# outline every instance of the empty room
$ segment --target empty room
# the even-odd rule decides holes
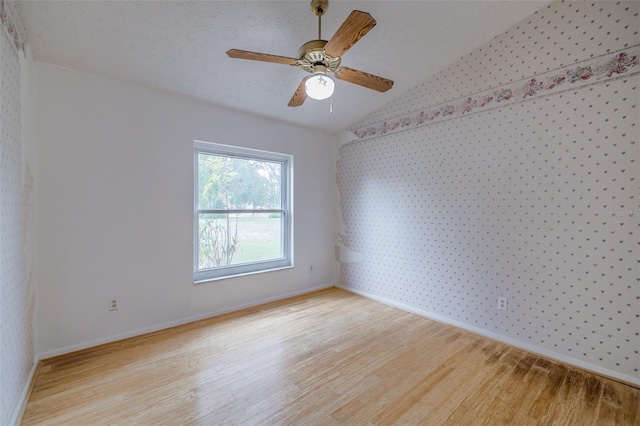
[[[364,0],[144,1],[0,0],[0,425],[640,425],[640,33],[640,1],[368,1]]]

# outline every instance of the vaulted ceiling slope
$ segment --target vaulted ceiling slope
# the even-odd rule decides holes
[[[353,9],[368,11],[376,20],[378,25],[342,57],[343,65],[395,80],[394,88],[385,93],[380,93],[338,80],[332,100],[307,102],[296,109],[286,105],[305,73],[299,67],[232,59],[224,53],[232,48],[296,57],[299,48],[304,42],[317,38],[317,19],[311,11],[307,0],[271,1],[20,1],[20,10],[35,59],[125,82],[187,96],[211,103],[331,133],[337,133],[426,79],[490,39],[542,8],[549,1],[332,1],[322,21],[323,38],[329,38]],[[328,113],[332,101],[334,113]]]

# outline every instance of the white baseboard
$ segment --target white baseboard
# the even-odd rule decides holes
[[[102,338],[76,344],[61,348],[39,353],[39,359],[45,359],[108,343],[157,331],[217,316],[260,305],[328,288],[334,287],[336,284],[327,284],[287,293],[272,297],[258,300],[198,315],[139,329]]]
[[[533,353],[557,360],[570,365],[628,384],[637,388],[640,387],[640,379],[614,371],[561,354],[516,340],[476,327],[442,316],[383,297],[364,291],[340,285],[335,286],[339,288],[362,296],[375,301],[415,314],[455,326],[508,344],[528,351]]]
[[[22,411],[23,407],[27,402],[28,393],[36,371],[41,358],[39,355],[36,355],[32,366],[28,376],[13,412],[8,425],[15,426],[19,426],[18,423],[19,417]]]

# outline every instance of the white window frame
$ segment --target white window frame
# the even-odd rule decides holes
[[[193,279],[195,284],[226,278],[293,267],[293,156],[291,155],[253,149],[196,140],[194,144],[194,249]],[[281,209],[230,210],[213,210],[199,209],[198,202],[199,175],[198,170],[198,153],[204,153],[223,156],[282,163],[281,190]],[[283,258],[199,270],[199,215],[209,213],[230,213],[228,212],[239,213],[280,213],[282,222],[282,242]]]

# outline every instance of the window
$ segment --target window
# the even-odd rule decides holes
[[[194,281],[199,282],[225,277],[292,266],[292,181],[293,157],[288,155],[197,141],[195,141],[195,154]]]

